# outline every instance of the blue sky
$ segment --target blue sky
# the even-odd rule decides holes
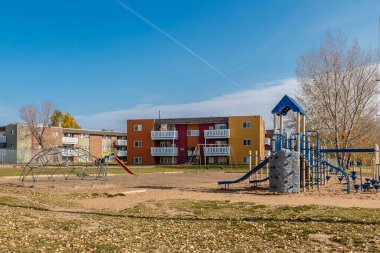
[[[191,111],[182,109],[188,105],[194,107],[194,111],[206,116],[229,114],[269,114],[262,109],[270,108],[283,93],[294,94],[296,85],[294,78],[296,63],[302,53],[318,46],[327,31],[343,32],[350,38],[356,38],[361,45],[377,48],[379,29],[380,2],[376,0],[370,1],[353,1],[279,0],[275,1],[229,0],[121,0],[126,4],[189,48],[238,84],[238,87],[178,45],[112,0],[0,0],[0,84],[2,96],[0,103],[0,123],[4,124],[10,121],[18,121],[18,108],[25,104],[39,104],[50,98],[61,110],[75,115],[84,128],[107,128],[123,130],[126,118],[155,117],[158,109],[163,108],[163,116],[195,116]],[[259,103],[254,94],[271,96],[272,87],[285,88],[264,105]],[[233,99],[240,100],[239,94],[252,94],[252,100],[248,101],[243,111]],[[231,111],[225,103],[226,98],[230,101]],[[215,101],[210,108],[209,102]],[[204,108],[197,104],[204,104]]]

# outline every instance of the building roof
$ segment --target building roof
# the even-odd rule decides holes
[[[282,115],[286,115],[291,109],[294,112],[298,112],[302,115],[306,115],[307,114],[305,110],[292,98],[286,95],[285,95],[275,107],[272,111],[272,114]]]
[[[198,124],[217,123],[228,123],[228,117],[201,117],[197,118],[182,118],[162,119],[156,119],[155,122],[159,124]]]
[[[93,130],[79,129],[63,128],[63,133],[78,134],[85,134],[96,135],[100,135],[121,136],[125,136],[127,135],[126,132],[122,132],[106,130],[105,131],[101,130]]]

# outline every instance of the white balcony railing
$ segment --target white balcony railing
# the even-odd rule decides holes
[[[6,143],[6,136],[0,136],[0,143]]]
[[[124,150],[117,150],[116,152],[116,156],[121,157],[126,157],[127,155],[127,151],[126,150],[122,151]]]
[[[151,139],[154,140],[169,140],[178,139],[178,131],[151,131]]]
[[[226,146],[220,147],[214,146],[216,147],[204,147],[204,155],[207,156],[230,156],[230,146]]]
[[[230,138],[230,129],[217,129],[213,130],[205,130],[204,133],[204,137],[207,139],[226,138]]]
[[[70,137],[63,137],[62,139],[62,143],[65,144],[78,144],[78,138]]]
[[[154,156],[178,156],[178,148],[176,147],[152,147],[151,150],[151,155]]]
[[[62,156],[67,157],[79,156],[78,155],[78,154],[76,150],[72,149],[62,149]]]
[[[127,146],[127,140],[116,140],[115,143],[116,146]]]

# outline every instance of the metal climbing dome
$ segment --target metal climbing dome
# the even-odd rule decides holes
[[[19,180],[23,182],[31,180],[35,182],[40,178],[54,181],[57,177],[62,177],[66,180],[96,180],[107,181],[107,172],[109,157],[99,158],[93,155],[86,149],[74,147],[53,147],[39,152],[26,164],[20,176]]]

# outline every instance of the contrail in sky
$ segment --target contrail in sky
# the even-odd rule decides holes
[[[129,6],[120,0],[115,0],[116,3],[129,12],[147,24],[162,34],[176,44],[192,55],[200,61],[207,65],[210,68],[225,79],[229,81],[232,84],[237,87],[240,87],[240,85],[225,74],[202,57],[186,46],[171,35],[152,22],[146,18]]]

